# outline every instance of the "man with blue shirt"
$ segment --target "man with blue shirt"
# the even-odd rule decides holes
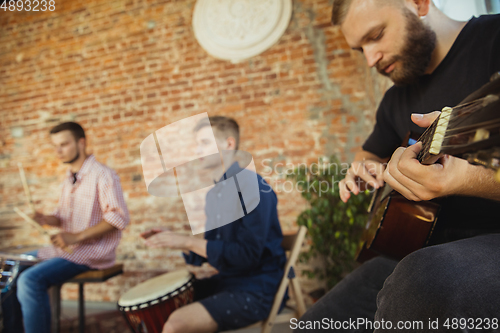
[[[207,261],[215,275],[195,282],[195,302],[174,311],[163,327],[163,333],[215,332],[240,328],[267,318],[283,273],[286,256],[281,246],[282,234],[277,212],[277,198],[270,186],[257,174],[260,200],[256,208],[236,221],[206,232],[204,239],[155,229],[142,234],[147,237],[146,244],[152,247],[164,247],[183,250],[187,264],[199,266]],[[232,118],[217,116],[201,122],[195,127],[196,139],[200,156],[206,156],[203,151],[209,151],[214,137],[219,151],[237,151],[239,142],[239,126]],[[201,159],[202,166],[211,172],[214,183],[223,182],[242,170],[239,164],[224,153],[224,164],[227,168],[225,174],[220,173],[220,163],[214,163],[214,159]],[[215,188],[208,192],[206,202],[207,223],[218,214],[212,201],[221,196]],[[240,203],[244,204],[240,193]]]

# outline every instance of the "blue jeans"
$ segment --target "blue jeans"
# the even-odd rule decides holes
[[[12,288],[7,298],[2,295],[2,305],[4,317],[4,333],[9,333],[13,332],[18,333],[23,332],[22,327],[23,322],[25,333],[50,333],[51,327],[51,315],[48,291],[49,287],[62,284],[66,281],[77,275],[90,269],[88,266],[76,264],[61,258],[53,258],[29,267],[24,267],[17,280],[17,285]],[[22,321],[19,311],[19,303],[22,314]]]

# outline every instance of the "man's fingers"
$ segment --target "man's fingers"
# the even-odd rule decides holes
[[[339,184],[339,192],[341,200],[345,203],[347,202],[350,197],[350,192],[345,183],[345,180],[342,180]]]
[[[36,221],[37,223],[41,225],[45,224],[45,216],[39,212],[37,210],[32,217],[32,219]]]
[[[420,200],[415,194],[405,187],[401,185],[398,181],[396,181],[389,171],[389,168],[387,168],[384,173],[384,178],[386,182],[387,183],[395,190],[405,197],[406,198],[410,200],[416,201],[420,201]]]
[[[140,234],[140,238],[141,237],[145,239],[149,238],[159,233],[166,232],[170,232],[171,230],[171,228],[167,227],[153,227],[151,229]]]
[[[383,179],[382,174],[385,167],[382,163],[375,161],[368,160],[363,163],[358,163],[354,164],[349,171],[350,172],[372,187],[377,188],[383,186]],[[357,183],[360,179],[355,179]]]
[[[425,167],[416,159],[418,155],[422,148],[422,142],[419,142],[414,145],[410,146],[406,148],[398,148],[393,155],[389,164],[391,168],[390,172],[395,179],[399,181],[403,180],[402,177],[410,179],[413,181],[416,179],[420,179],[423,175],[422,173],[425,172]]]
[[[145,244],[147,245],[147,246],[152,248],[156,248],[160,247],[160,244],[159,244],[155,242],[150,242]]]
[[[350,192],[351,192],[357,195],[359,193],[359,189],[356,184],[354,176],[348,172],[344,179],[344,183],[347,191]]]
[[[159,232],[161,233],[156,233],[147,239],[145,242],[146,245],[152,247],[156,247],[165,246],[169,244],[168,232]]]
[[[416,124],[421,127],[429,127],[439,116],[441,112],[439,111],[435,111],[427,114],[417,114],[415,113],[411,115],[411,120]]]
[[[155,246],[158,242],[156,235],[155,234],[150,236],[149,236],[145,242],[146,245],[151,247]]]
[[[370,186],[377,189],[381,186],[379,181],[375,177],[371,175],[372,174],[367,172],[360,175],[358,177]],[[355,192],[353,191],[356,195],[360,193],[359,192],[360,190],[355,181],[353,181],[352,184],[356,187],[357,191]]]
[[[395,190],[410,200],[418,201],[422,200],[421,196],[417,193],[421,193],[422,185],[416,182],[411,174],[419,172],[417,170],[422,170],[423,166],[415,159],[422,148],[422,143],[418,141],[418,143],[407,148],[398,148],[393,154],[384,173],[384,180]]]
[[[386,165],[376,161],[368,160],[361,162],[359,161],[352,164],[345,177],[339,184],[340,199],[344,202],[346,202],[350,198],[351,192],[357,196],[361,190],[360,185],[365,183],[374,188],[378,189],[384,185],[383,174]]]
[[[60,234],[56,234],[56,235],[51,236],[51,240],[52,244],[53,244],[57,247],[63,248],[66,245],[62,239],[61,235]]]
[[[156,233],[152,230],[147,230],[149,231],[142,232],[140,235],[141,238],[146,239],[154,235]]]
[[[408,158],[416,158],[418,154],[422,149],[423,145],[420,141],[415,144],[404,149],[403,153],[405,153],[406,154]]]
[[[371,184],[374,188],[382,187],[384,185],[383,174],[383,173],[385,169],[385,164],[380,163],[376,162],[369,162],[367,163],[366,164],[366,168],[368,172],[372,175],[377,182],[375,183],[379,186],[374,186]]]
[[[145,244],[149,247],[150,247],[154,248],[158,246],[157,244],[158,243],[150,240],[146,241]]]

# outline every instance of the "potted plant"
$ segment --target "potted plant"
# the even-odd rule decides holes
[[[288,174],[287,177],[294,180],[303,197],[308,201],[309,207],[298,216],[297,223],[308,227],[308,236],[311,242],[310,251],[301,254],[301,262],[308,261],[313,257],[319,257],[324,263],[324,268],[317,268],[313,271],[303,271],[311,278],[317,277],[325,280],[329,289],[356,267],[355,255],[360,242],[360,238],[368,217],[367,210],[371,198],[367,191],[358,195],[352,195],[346,204],[341,201],[339,195],[339,183],[344,177],[349,167],[346,163],[341,164],[336,156],[327,159],[323,158],[320,162],[309,165],[301,165],[294,169],[293,173]]]

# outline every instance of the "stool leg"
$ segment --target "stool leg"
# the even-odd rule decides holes
[[[84,333],[85,331],[85,317],[84,298],[84,283],[79,283],[79,301],[78,305],[79,313],[79,333]]]
[[[60,322],[61,304],[60,293],[61,285],[55,285],[49,288],[50,301],[51,313],[51,332],[54,333],[59,333],[60,329]]]

